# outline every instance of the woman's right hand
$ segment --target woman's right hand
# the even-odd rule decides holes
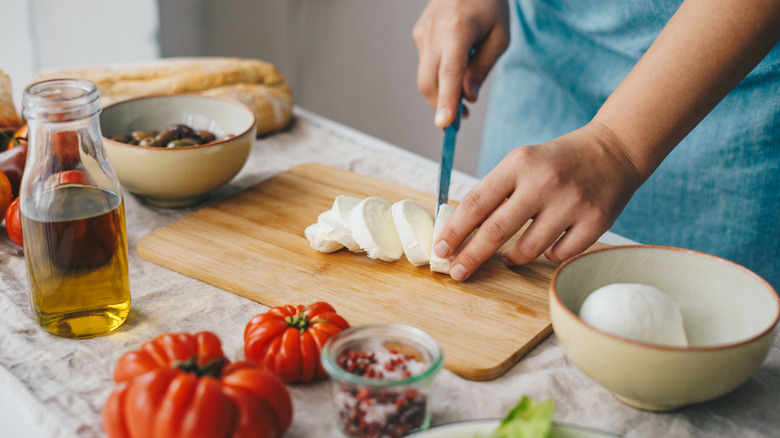
[[[430,105],[436,110],[434,123],[440,127],[449,126],[454,119],[462,92],[467,101],[473,102],[477,99],[479,88],[498,59],[509,44],[509,15],[507,0],[430,0],[414,27],[412,34],[418,49],[419,61],[417,81],[419,89]],[[473,49],[473,55],[469,59],[469,52]]]

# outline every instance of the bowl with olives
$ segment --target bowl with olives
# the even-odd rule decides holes
[[[239,102],[222,98],[182,94],[141,97],[112,104],[105,107],[100,117],[104,146],[121,185],[128,191],[155,205],[166,207],[184,207],[203,201],[211,192],[231,181],[247,161],[256,132],[256,117],[253,111]]]

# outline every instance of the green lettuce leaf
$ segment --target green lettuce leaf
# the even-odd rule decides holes
[[[525,395],[521,400],[506,416],[502,421],[499,426],[488,438],[545,438],[549,437],[553,426],[554,404],[552,400],[548,400],[543,402],[536,402]]]

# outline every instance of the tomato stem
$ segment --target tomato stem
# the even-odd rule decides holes
[[[194,355],[185,361],[177,361],[173,362],[173,366],[187,372],[194,374],[199,377],[203,377],[208,376],[216,378],[220,377],[223,369],[229,362],[225,357],[217,357],[202,365],[197,362],[198,355]]]

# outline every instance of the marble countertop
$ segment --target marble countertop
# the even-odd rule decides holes
[[[315,161],[392,181],[415,189],[435,193],[437,176],[436,163],[297,108],[294,121],[288,130],[256,141],[247,164],[231,183],[213,194],[204,204],[182,209],[167,209],[150,206],[132,195],[125,195],[133,310],[127,322],[112,335],[86,340],[59,339],[41,330],[30,312],[23,253],[6,236],[0,237],[0,403],[0,420],[10,436],[87,437],[104,436],[100,411],[113,385],[112,376],[115,363],[122,354],[163,333],[209,330],[221,337],[226,355],[234,361],[243,358],[241,335],[245,322],[268,307],[140,259],[135,247],[143,235],[301,163]],[[476,419],[500,419],[524,394],[537,400],[554,399],[557,422],[587,427],[629,437],[677,436],[780,437],[780,343],[777,338],[764,364],[750,380],[732,392],[716,400],[670,413],[651,413],[627,407],[569,363],[553,333],[501,377],[485,382],[467,381],[445,370],[436,379],[433,400],[433,425]],[[338,437],[331,411],[331,388],[327,381],[289,386],[294,401],[295,417],[286,437]],[[476,181],[456,171],[450,199],[459,200]],[[631,243],[610,233],[601,240],[611,244]]]

